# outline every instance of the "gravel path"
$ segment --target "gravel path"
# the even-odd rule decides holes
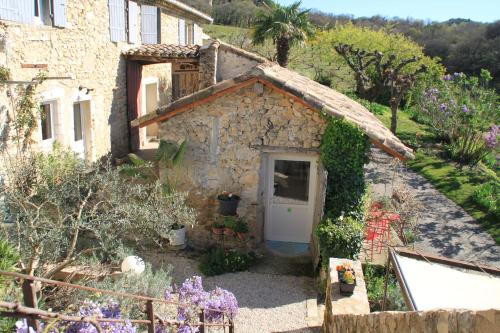
[[[414,191],[417,198],[423,206],[423,210],[419,225],[420,237],[416,244],[416,249],[420,251],[457,259],[500,267],[500,248],[489,234],[483,230],[477,222],[459,206],[433,187],[423,176],[403,166],[403,170],[397,174],[394,184],[404,182]],[[371,154],[371,161],[365,168],[368,181],[372,184],[372,189],[376,197],[390,194],[392,190],[391,186],[394,172],[391,164],[392,158],[378,149],[373,148]]]
[[[307,311],[306,304],[307,299],[316,298],[315,279],[307,276],[282,275],[269,265],[271,261],[266,259],[265,263],[260,264],[251,271],[225,274],[213,277],[206,277],[202,280],[206,290],[212,289],[216,286],[226,289],[235,294],[240,308],[235,321],[236,332],[248,333],[287,332],[319,332],[319,328],[309,328],[306,318]],[[160,256],[156,254],[143,254],[146,260],[156,266],[173,265],[173,270],[172,274],[174,283],[179,284],[186,278],[195,275],[201,275],[197,268],[198,262],[193,258],[186,257],[184,253],[176,254],[168,253]],[[276,267],[283,267],[279,263]]]

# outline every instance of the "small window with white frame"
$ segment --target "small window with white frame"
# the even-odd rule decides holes
[[[55,107],[53,102],[46,102],[41,104],[40,109],[40,121],[41,137],[42,141],[49,141],[54,139],[54,123]]]
[[[83,139],[83,112],[81,103],[74,103],[73,106],[73,110],[74,130],[74,140],[75,142],[82,141]]]

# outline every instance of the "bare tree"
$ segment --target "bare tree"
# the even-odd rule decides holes
[[[397,124],[397,112],[401,101],[416,81],[418,74],[428,71],[425,64],[414,70],[410,70],[408,66],[419,61],[419,57],[415,57],[399,59],[395,54],[391,54],[386,58],[382,52],[378,51],[369,52],[365,50],[356,48],[352,45],[346,44],[338,44],[334,46],[336,51],[346,62],[349,67],[353,70],[356,82],[356,88],[358,97],[372,101],[381,95],[387,88],[390,93],[391,121],[391,131],[396,134]]]

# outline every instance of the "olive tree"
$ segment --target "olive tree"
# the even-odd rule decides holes
[[[35,130],[40,116],[36,91],[40,78],[12,89],[6,88],[12,112],[3,131],[2,142],[0,146],[0,233],[20,255],[20,265],[23,272],[50,278],[69,265],[73,264],[88,255],[96,256],[103,261],[111,261],[126,241],[150,239],[161,245],[174,224],[193,225],[197,216],[194,210],[186,205],[186,194],[173,190],[166,192],[159,181],[145,181],[137,177],[129,177],[112,165],[111,158],[105,158],[103,162],[87,164],[72,151],[56,143],[52,151],[47,153],[37,152],[32,140],[32,134]],[[7,84],[9,75],[5,75],[0,83]]]

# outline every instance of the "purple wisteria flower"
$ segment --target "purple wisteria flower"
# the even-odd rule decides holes
[[[439,107],[440,110],[444,112],[445,111],[447,110],[448,106],[446,103],[441,103]]]
[[[488,133],[486,134],[485,139],[486,146],[491,149],[497,148],[498,142],[497,138],[500,133],[500,127],[497,125],[493,125]]]
[[[79,308],[78,315],[82,317],[105,318],[110,318],[117,319],[121,318],[121,312],[119,304],[111,299],[106,303],[102,304],[86,300]],[[55,328],[49,332],[52,333],[59,332],[72,333],[98,333],[98,331],[93,324],[86,322],[60,322]],[[137,328],[128,321],[124,323],[104,322],[100,323],[100,328],[107,333],[137,333]],[[34,329],[28,326],[25,320],[16,322],[16,333],[37,333]],[[39,332],[45,332],[43,329]]]
[[[453,79],[453,77],[449,74],[446,75],[442,78],[446,81],[452,81]]]
[[[238,304],[235,296],[231,292],[217,287],[216,289],[210,292],[205,291],[202,284],[202,278],[198,276],[193,277],[185,280],[181,286],[176,291],[178,295],[179,302],[190,305],[187,307],[178,307],[177,314],[177,320],[184,323],[178,326],[178,332],[183,333],[195,333],[199,332],[199,327],[194,326],[198,319],[198,314],[201,309],[207,309],[205,313],[205,319],[209,322],[218,322],[222,321],[222,313],[218,311],[224,311],[228,317],[232,319],[237,314],[238,308]],[[170,287],[165,291],[165,300],[174,300],[174,289]],[[162,333],[169,332],[168,328],[158,325],[155,333]]]
[[[468,113],[470,112],[469,108],[465,105],[464,104],[461,108],[462,112],[464,113]]]

